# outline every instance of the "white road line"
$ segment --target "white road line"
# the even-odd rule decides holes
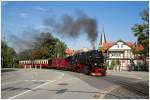
[[[16,95],[8,98],[8,99],[12,99],[16,97],[20,96],[26,93],[30,92],[35,89],[39,88],[43,86],[56,81],[62,78],[63,78],[64,74],[63,72],[62,75],[60,77],[59,76],[57,80],[52,80],[40,85],[35,87],[30,90],[28,90],[19,94]]]

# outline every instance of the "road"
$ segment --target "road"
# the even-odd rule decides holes
[[[3,69],[1,75],[1,98],[4,99],[61,99],[59,98],[66,99],[97,99],[101,98],[101,99],[105,98],[114,99],[129,99],[127,98],[136,99],[148,99],[149,97],[149,85],[148,80],[149,82],[148,72],[128,72],[124,71],[120,72],[112,71],[107,71],[107,76],[103,77],[97,77],[89,76],[79,73],[72,72],[59,70],[49,69],[51,70],[43,69]]]

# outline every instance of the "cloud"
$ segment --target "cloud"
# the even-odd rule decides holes
[[[47,13],[51,12],[52,13],[53,12],[52,9],[49,9],[41,7],[36,7],[35,10],[41,12]]]
[[[37,6],[36,10],[44,12],[48,11],[46,8],[38,7]]]
[[[27,13],[19,13],[20,16],[24,18],[28,17],[29,14]]]

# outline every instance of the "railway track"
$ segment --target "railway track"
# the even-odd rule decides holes
[[[118,85],[119,85],[124,88],[128,89],[128,90],[143,96],[143,97],[148,98],[149,98],[149,86],[143,86],[140,84],[139,84],[127,81],[122,81],[118,79],[114,78],[110,76],[105,76],[108,78],[103,78],[103,80],[110,81]],[[140,85],[140,88],[139,86]]]

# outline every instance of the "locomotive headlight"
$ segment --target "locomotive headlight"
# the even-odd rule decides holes
[[[97,65],[97,63],[93,64],[96,65]]]

